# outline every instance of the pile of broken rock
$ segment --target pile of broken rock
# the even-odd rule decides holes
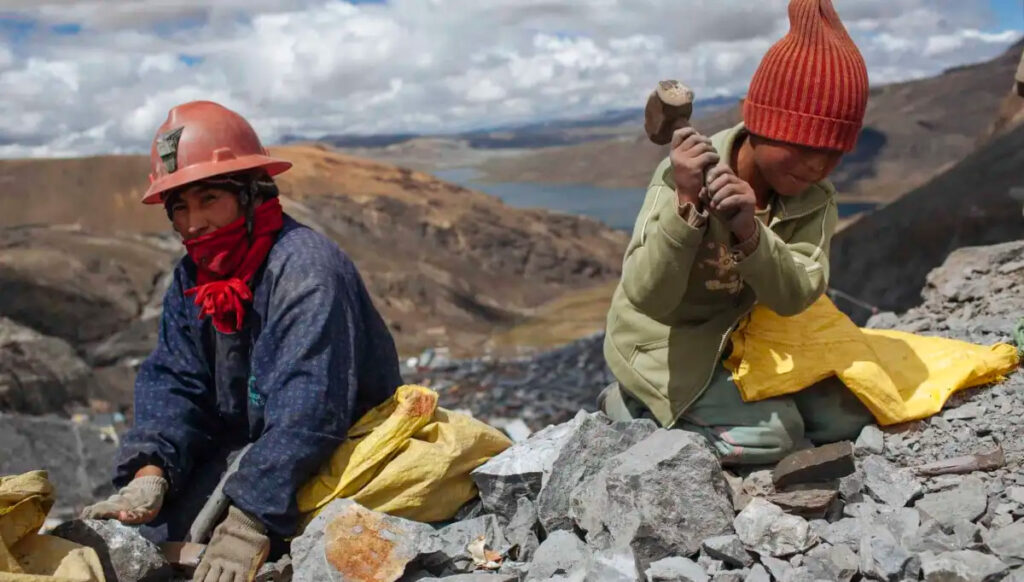
[[[928,419],[887,428],[867,427],[855,443],[840,443],[797,453],[773,469],[733,474],[723,471],[704,440],[684,431],[658,429],[650,422],[613,423],[600,413],[581,412],[569,421],[547,427],[518,443],[473,472],[481,497],[451,523],[426,525],[372,512],[346,500],[333,501],[292,543],[290,557],[263,568],[259,582],[396,580],[509,581],[721,581],[794,582],[828,580],[1024,581],[1024,382],[1024,375],[1017,371],[1001,384],[967,391],[954,397],[943,412]],[[868,324],[983,343],[1007,340],[1024,310],[1024,242],[957,250],[929,279],[922,305],[902,315],[882,314]],[[158,550],[141,543],[131,528],[76,522],[94,533],[79,532],[77,542],[120,536],[99,549],[112,581],[170,579],[159,555],[145,563],[139,554]],[[117,556],[124,556],[124,574],[111,564]],[[127,566],[152,565],[143,576]]]
[[[1005,468],[1002,451],[900,468],[884,457],[886,434],[874,426],[865,430],[856,444],[845,442],[796,452],[774,468],[737,476],[723,471],[704,438],[685,431],[659,429],[647,419],[615,424],[602,414],[581,412],[570,422],[546,428],[489,461],[473,473],[481,495],[452,523],[429,525],[377,513],[345,499],[334,501],[292,542],[290,557],[264,568],[259,581],[421,581],[439,579],[464,582],[573,580],[584,581],[736,581],[909,580],[954,581],[1024,580],[1024,521],[1012,521],[1024,513],[1024,486],[1003,487],[986,472]],[[154,563],[146,576],[115,576],[109,580],[171,580],[158,560],[139,560],[137,548],[127,564]],[[84,522],[101,536],[100,522]],[[77,535],[75,541],[88,543],[88,535]],[[131,529],[116,526],[122,536]]]

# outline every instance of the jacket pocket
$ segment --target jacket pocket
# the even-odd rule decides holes
[[[667,359],[669,341],[667,337],[659,340],[636,345],[632,351],[629,361],[630,366],[640,378],[648,384],[651,389],[666,396],[669,374],[669,369]]]

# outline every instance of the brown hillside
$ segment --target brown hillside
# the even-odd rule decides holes
[[[960,247],[995,244],[1024,238],[1024,220],[1021,216],[1021,203],[1011,198],[1010,191],[1024,185],[1024,125],[1018,127],[986,143],[960,163],[867,218],[851,224],[833,239],[830,261],[832,265],[830,285],[885,310],[901,311],[918,304],[929,271],[942,264],[949,253]],[[965,288],[963,292],[968,295],[973,291]]]
[[[498,199],[438,180],[427,174],[339,154],[317,146],[288,146],[274,149],[274,153],[295,162],[293,170],[281,176],[280,183],[288,212],[334,239],[355,260],[405,355],[432,345],[448,345],[457,353],[478,352],[493,333],[527,322],[535,308],[568,292],[607,284],[617,278],[626,237],[593,220],[538,210],[519,210],[505,206]],[[0,161],[0,226],[73,223],[94,234],[167,232],[168,224],[160,207],[144,207],[136,201],[145,185],[146,158],[113,156],[96,158]]]
[[[1010,85],[1024,44],[1023,40],[997,58],[987,62],[956,68],[930,78],[876,87],[871,92],[864,130],[856,151],[848,155],[833,177],[842,194],[855,198],[888,201],[898,197],[964,157],[974,149],[978,136],[986,132]],[[608,140],[561,148],[550,148],[515,157],[495,158],[482,165],[487,178],[494,181],[581,182],[610,187],[642,187],[649,180],[651,171],[667,151],[650,144],[640,135],[633,139]],[[740,120],[737,107],[695,123],[705,134],[716,131]]]

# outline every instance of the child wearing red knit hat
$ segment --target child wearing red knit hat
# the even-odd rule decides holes
[[[709,138],[688,127],[674,133],[669,157],[655,170],[624,259],[623,272],[608,315],[604,354],[617,381],[604,390],[599,399],[600,408],[617,421],[646,416],[662,425],[705,434],[726,465],[774,463],[799,446],[854,438],[874,417],[835,377],[788,397],[745,403],[721,360],[729,355],[729,335],[757,303],[786,316],[801,313],[827,290],[829,246],[838,218],[834,187],[827,179],[845,153],[854,149],[869,97],[865,62],[829,0],[791,0],[789,8],[790,31],[763,56],[743,103],[743,122]]]

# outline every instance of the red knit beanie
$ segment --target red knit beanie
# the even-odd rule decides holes
[[[868,76],[863,58],[829,0],[791,0],[789,7],[790,31],[767,52],[753,78],[743,106],[744,123],[750,132],[771,139],[813,147],[849,151],[854,148],[862,124],[868,97]]]

